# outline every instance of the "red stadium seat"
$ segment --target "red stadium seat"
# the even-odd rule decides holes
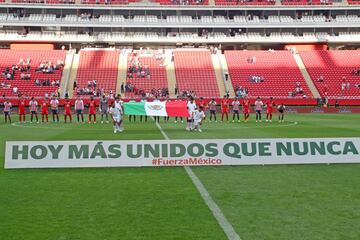
[[[233,84],[234,88],[239,87],[247,88],[249,92],[249,97],[258,97],[256,96],[265,97],[288,97],[290,92],[294,92],[297,82],[300,82],[302,88],[305,94],[312,97],[311,93],[292,55],[289,51],[277,51],[273,52],[265,51],[225,51],[225,56],[227,61],[229,73]],[[249,79],[250,76],[264,76],[264,82],[258,83],[251,82]],[[254,64],[250,63],[246,60],[250,57],[256,57],[256,63]]]
[[[300,55],[315,85],[322,96],[325,96],[325,88],[327,88],[327,96],[330,98],[337,98],[341,97],[346,98],[360,98],[360,89],[355,87],[355,84],[360,84],[360,76],[354,76],[351,71],[360,69],[360,51],[352,50],[343,50],[341,51],[312,51],[300,52]],[[350,90],[341,91],[341,86],[343,76],[350,84]],[[324,78],[324,82],[318,82],[317,80],[322,74]]]
[[[140,89],[146,92],[146,93],[151,92],[152,89],[156,89],[168,88],[168,86],[167,75],[165,66],[162,65],[162,61],[160,61],[156,60],[155,56],[141,56],[140,55],[139,60],[142,64],[142,66],[146,66],[149,68],[150,72],[150,77],[144,77],[146,78],[138,77],[138,75],[134,73],[132,78],[127,77],[127,82],[132,84],[133,85],[138,89]],[[126,97],[131,98],[135,96],[134,93],[126,93]],[[129,68],[131,63],[128,60],[128,66]],[[139,94],[137,97],[141,97]]]
[[[174,59],[176,79],[177,85],[180,92],[187,90],[195,91],[197,97],[205,97],[209,98],[214,97],[218,97],[220,94],[218,87],[214,69],[213,65],[209,51],[183,51],[174,51]]]
[[[88,81],[96,80],[98,89],[102,89],[102,88],[106,91],[111,91],[115,92],[117,80],[118,70],[119,56],[120,52],[116,50],[80,50],[80,60],[78,69],[77,74],[77,85],[80,89],[88,86]]]
[[[14,78],[14,80],[6,80],[3,75],[0,78],[0,83],[6,83],[6,85],[10,85],[10,88],[6,88],[0,87],[0,94],[3,95],[4,94],[9,97],[13,97],[17,96],[12,93],[12,87],[18,87],[18,93],[26,94],[24,95],[28,96],[43,97],[46,93],[50,94],[57,91],[58,87],[54,86],[35,86],[35,80],[38,79],[41,81],[46,80],[54,81],[59,80],[61,81],[62,73],[62,69],[56,70],[51,74],[45,74],[41,72],[36,72],[35,70],[40,64],[40,62],[45,60],[56,64],[58,60],[65,61],[66,52],[59,50],[0,50],[0,71],[2,75],[7,67],[12,67],[12,65],[16,65],[20,59],[26,60],[28,58],[32,59],[30,63],[31,68],[30,72],[31,76],[31,80],[20,80],[20,71],[16,71]]]

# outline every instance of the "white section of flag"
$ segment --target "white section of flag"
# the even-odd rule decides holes
[[[168,116],[166,109],[166,105],[165,107],[166,102],[147,102],[146,101],[145,106],[146,115],[151,116]]]

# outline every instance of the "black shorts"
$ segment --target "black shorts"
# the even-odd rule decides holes
[[[284,110],[279,110],[278,109],[279,113],[283,114],[284,112]]]
[[[256,114],[261,115],[261,110],[256,110]]]
[[[216,110],[210,110],[210,114],[216,114]]]
[[[239,110],[233,110],[234,115],[235,114],[239,114]]]
[[[76,114],[79,115],[83,114],[82,113],[82,110],[76,110]]]
[[[6,116],[10,116],[10,112],[4,112],[5,117]]]
[[[31,111],[32,116],[33,115],[37,115],[37,112],[35,111]]]
[[[58,110],[57,109],[53,109],[51,110],[52,114],[58,114]]]

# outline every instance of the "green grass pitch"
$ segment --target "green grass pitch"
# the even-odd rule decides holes
[[[120,140],[163,139],[162,134],[151,119],[146,123],[125,123],[126,132],[114,135],[110,124],[83,125],[71,124],[22,124],[6,125],[0,122],[0,240],[116,240],[120,239],[133,240],[155,239],[160,240],[175,239],[184,240],[193,239],[226,240],[225,235],[182,167],[164,168],[132,168],[3,170],[5,140],[12,140]],[[360,240],[360,165],[352,164],[338,165],[259,166],[193,167],[193,169],[242,240]],[[161,118],[160,125],[170,139],[231,138],[324,137],[360,137],[360,114],[288,114],[285,123],[256,123],[252,121],[245,123],[204,123],[203,133],[194,132],[186,133],[184,124],[166,123]]]

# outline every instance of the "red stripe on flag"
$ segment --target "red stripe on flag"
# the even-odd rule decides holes
[[[181,117],[189,117],[186,101],[173,101],[169,102],[166,102],[165,107],[166,105],[166,111],[168,115],[168,116],[172,117],[176,116]]]

